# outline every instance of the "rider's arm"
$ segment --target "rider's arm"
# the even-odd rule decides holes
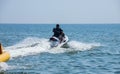
[[[53,28],[53,32],[55,32],[55,28]]]

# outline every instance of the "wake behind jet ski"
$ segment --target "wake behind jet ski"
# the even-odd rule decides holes
[[[51,47],[57,47],[57,46],[61,47],[68,42],[68,37],[64,34],[63,30],[59,27],[59,24],[56,24],[56,28],[53,28],[54,35],[50,38]]]

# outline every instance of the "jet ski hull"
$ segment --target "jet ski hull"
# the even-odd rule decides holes
[[[68,40],[69,40],[67,36],[65,34],[65,39],[64,37],[62,41],[61,41],[56,37],[54,37],[54,36],[50,38],[50,46],[53,47],[63,47],[66,43],[67,45]]]

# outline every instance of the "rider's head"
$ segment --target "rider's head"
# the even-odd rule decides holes
[[[59,28],[59,24],[56,24],[56,28]]]

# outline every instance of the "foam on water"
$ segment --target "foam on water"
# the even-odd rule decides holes
[[[16,44],[12,46],[7,47],[4,49],[6,49],[10,52],[11,56],[11,59],[13,57],[24,56],[31,55],[43,52],[47,51],[45,50],[50,48],[50,43],[49,45],[48,39],[41,38],[41,39],[34,37],[35,38],[30,37],[28,38],[27,38],[17,44]]]
[[[0,62],[0,72],[5,72],[3,71],[15,69],[17,67],[15,66],[11,66],[9,65],[5,62]],[[0,74],[1,74],[2,73],[0,73]]]
[[[70,41],[68,44],[71,49],[80,50],[80,51],[89,50],[93,48],[101,46],[100,43],[84,43],[76,41]]]
[[[0,63],[0,72],[5,71],[9,68],[8,67],[7,63],[1,62]]]
[[[76,41],[72,41],[68,42],[68,44],[69,48],[61,48],[57,47],[53,48],[50,48],[50,44],[48,40],[49,39],[42,38],[30,37],[28,38],[27,38],[16,44],[12,46],[9,46],[4,49],[6,49],[10,52],[11,56],[11,58],[21,56],[34,55],[40,53],[46,52],[51,53],[55,53],[53,54],[60,53],[69,52],[80,51],[89,50],[95,47],[99,47],[101,45],[98,43],[84,43]]]
[[[48,51],[50,53],[58,53],[71,52],[81,51],[90,50],[96,47],[98,47],[102,45],[99,43],[84,43],[76,41],[71,41],[67,43],[69,48],[58,48],[60,47],[53,48]]]

